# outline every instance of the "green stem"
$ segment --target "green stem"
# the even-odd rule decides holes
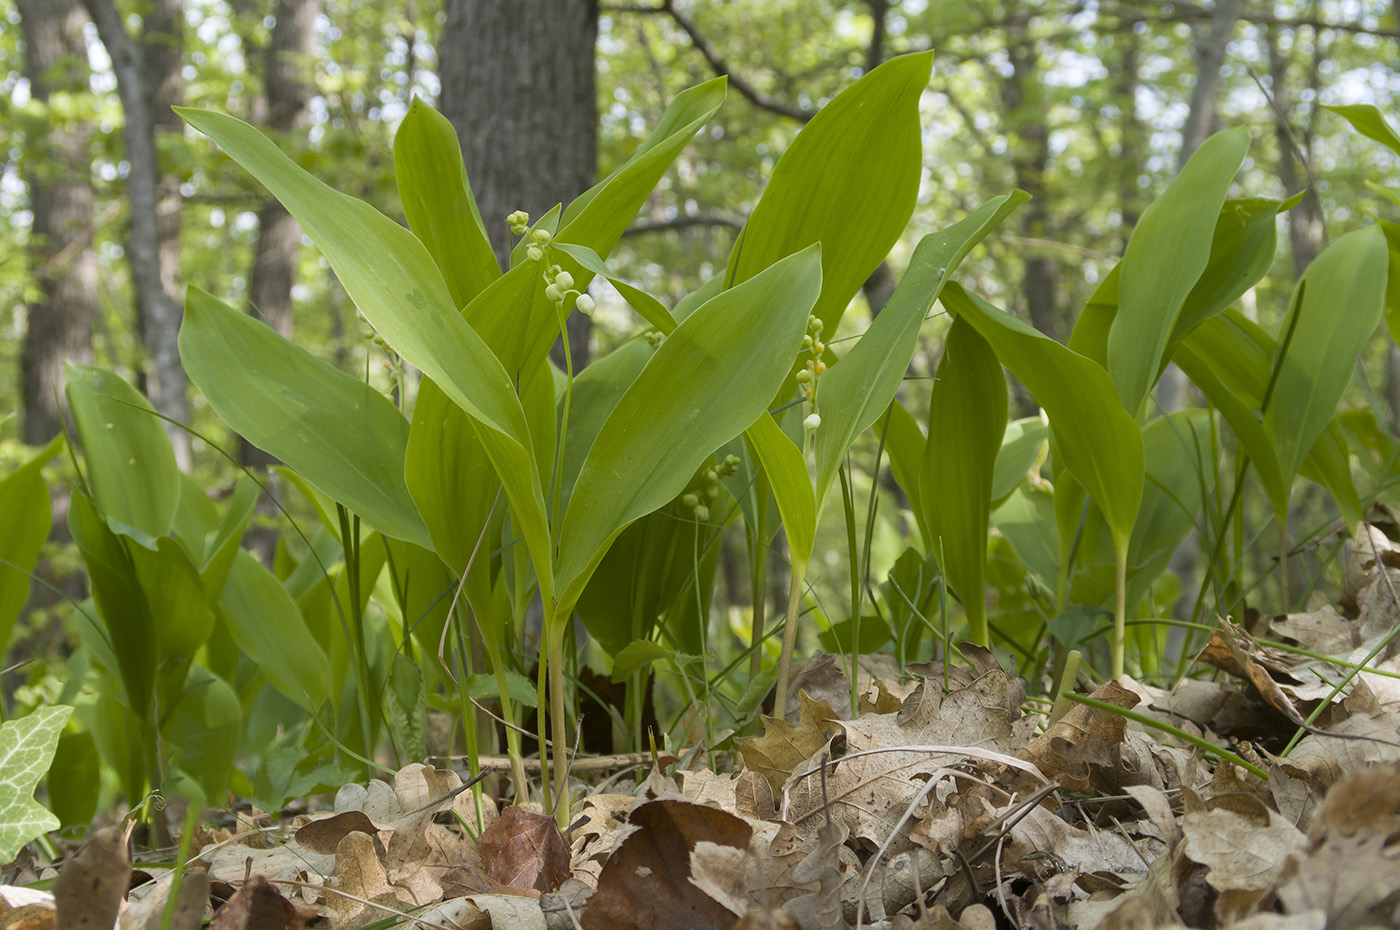
[[[786,695],[791,675],[791,664],[795,643],[802,591],[808,564],[807,559],[794,557],[791,568],[791,584],[789,593],[782,646],[776,683],[774,718],[783,720],[786,710]]]
[[[568,628],[567,619],[559,623],[557,615],[547,623],[549,688],[552,741],[551,756],[556,796],[553,801],[557,821],[561,830],[567,827],[570,821],[570,804],[567,781],[569,764],[568,753],[568,737],[564,693],[565,683],[563,661],[564,634]]]
[[[760,472],[754,483],[755,526],[746,528],[750,566],[750,585],[752,608],[751,642],[752,646],[749,663],[750,680],[756,679],[762,670],[764,651],[761,646],[765,627],[767,575],[767,549],[764,543],[766,536],[768,493],[766,473]]]
[[[1112,644],[1112,672],[1115,679],[1124,675],[1125,665],[1126,619],[1126,601],[1127,541],[1115,545],[1115,597],[1114,630]]]
[[[365,640],[365,627],[360,595],[359,515],[352,516],[342,505],[337,504],[346,574],[346,582],[350,611],[351,637],[348,645],[353,654],[356,683],[360,698],[356,703],[360,713],[362,736],[362,750],[367,758],[374,756],[370,705],[378,706],[377,693],[372,686]],[[367,766],[365,776],[372,779],[374,772]]]

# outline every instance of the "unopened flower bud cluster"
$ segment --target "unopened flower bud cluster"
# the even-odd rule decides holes
[[[803,352],[811,351],[811,357],[806,362],[806,367],[797,371],[795,378],[808,403],[812,405],[812,412],[803,420],[805,429],[812,431],[820,426],[821,420],[816,410],[816,399],[818,378],[827,370],[826,363],[820,359],[826,347],[820,338],[824,322],[815,316],[809,316],[807,332],[803,340]]]
[[[578,310],[589,316],[594,309],[594,301],[590,296],[573,289],[574,281],[571,274],[556,264],[551,264],[546,267],[544,275],[546,282],[545,296],[554,303],[561,304],[572,294],[576,296],[575,305]],[[528,232],[531,241],[525,253],[530,262],[540,262],[546,259],[548,248],[552,240],[552,234],[544,228],[529,230],[529,215],[523,211],[515,211],[506,218],[512,235],[523,236]]]
[[[702,475],[700,488],[695,491],[685,493],[680,500],[682,507],[690,510],[697,521],[704,522],[710,518],[709,503],[718,498],[720,491],[720,481],[736,472],[740,462],[737,456],[729,455],[722,462],[707,469]]]

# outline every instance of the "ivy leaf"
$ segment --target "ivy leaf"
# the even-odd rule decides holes
[[[71,706],[57,705],[37,709],[26,717],[0,724],[0,860],[11,861],[28,841],[60,826],[59,819],[33,799],[33,791],[50,767],[60,734],[73,710]]]

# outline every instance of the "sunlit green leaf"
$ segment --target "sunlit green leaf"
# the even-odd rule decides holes
[[[120,377],[102,368],[65,364],[66,393],[87,467],[86,478],[95,503],[115,532],[126,534],[148,546],[170,531],[177,507],[180,483],[174,452],[161,421],[148,400]]]
[[[49,491],[41,473],[41,468],[63,448],[63,438],[57,436],[50,443],[0,481],[0,513],[5,515],[4,529],[0,529],[0,647],[8,643],[16,620],[29,594],[30,580],[26,572],[33,569],[49,532],[52,518]]]
[[[449,120],[415,96],[396,132],[393,144],[394,165],[401,199],[411,229],[426,246],[443,275],[456,307],[462,308],[501,273],[467,177],[458,138]]]
[[[944,289],[943,304],[956,316],[965,317],[993,348],[1002,364],[1012,371],[1048,413],[1056,452],[1103,512],[1120,546],[1126,547],[1141,499],[1144,471],[1144,460],[1141,435],[1135,420],[1123,410],[1112,382],[1102,367],[1050,339],[1016,318],[989,305],[954,283]]]
[[[244,438],[295,468],[303,477],[385,534],[427,545],[430,539],[406,486],[402,470],[410,426],[394,405],[373,387],[334,368],[246,314],[240,313],[193,286],[188,292],[180,340],[181,357],[191,377],[223,420]]]
[[[1126,410],[1135,415],[1154,381],[1183,304],[1209,260],[1213,232],[1230,185],[1250,145],[1249,131],[1239,127],[1212,136],[1198,148],[1164,193],[1145,210],[1133,232],[1123,259],[1119,281],[1119,309],[1108,339],[1108,367]]]
[[[777,390],[801,344],[807,317],[820,289],[820,250],[813,246],[774,265],[771,269],[707,302],[668,335],[608,416],[583,464],[561,528],[558,570],[562,603],[571,604],[610,543],[626,525],[677,496],[703,459],[765,414],[767,402]]]
[[[777,164],[758,204],[754,207],[730,257],[725,283],[729,287],[748,279],[783,257],[820,241],[822,248],[822,294],[812,312],[825,322],[827,335],[834,334],[849,301],[903,233],[914,208],[923,165],[918,102],[929,80],[932,52],[899,56],[871,71],[832,100],[800,131]]]
[[[963,605],[975,643],[988,645],[985,590],[986,586],[987,530],[996,460],[1001,447],[1008,414],[1008,397],[1005,379],[997,354],[966,317],[956,317],[947,337],[931,399],[928,439],[922,472],[921,497],[933,538],[934,550],[949,581]]]

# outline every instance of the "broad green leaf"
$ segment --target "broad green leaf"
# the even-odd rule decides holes
[[[931,397],[928,439],[922,470],[920,495],[933,536],[933,548],[950,583],[965,608],[974,641],[987,646],[986,591],[987,532],[995,465],[1006,428],[1009,403],[1005,379],[998,356],[965,316],[957,316],[948,334]]]
[[[289,210],[320,248],[353,301],[379,333],[408,361],[426,374],[473,419],[478,436],[501,479],[532,558],[539,571],[542,592],[553,593],[549,573],[551,546],[539,473],[523,411],[511,380],[498,358],[459,313],[431,255],[413,234],[361,201],[332,189],[303,171],[262,134],[237,119],[210,111],[176,108],[185,121],[207,135],[256,178]],[[492,287],[512,278],[505,274]]]
[[[91,823],[97,811],[102,780],[93,777],[93,773],[99,771],[100,760],[92,732],[84,731],[64,733],[59,737],[47,779],[50,807],[61,823],[61,827],[85,826]]]
[[[1046,486],[1026,483],[1019,486],[993,516],[993,522],[1000,534],[1006,538],[1022,561],[1049,587],[1055,584],[1060,558],[1060,545],[1053,499],[1059,492],[1058,485],[1053,494]]]
[[[1339,237],[1311,263],[1299,281],[1290,310],[1280,331],[1290,333],[1281,363],[1275,360],[1279,375],[1267,413],[1284,478],[1291,480],[1327,424],[1334,418],[1340,397],[1350,381],[1358,355],[1379,324],[1383,312],[1388,260],[1387,243],[1379,227],[1374,226]]]
[[[1339,420],[1334,418],[1327,426],[1313,445],[1299,472],[1300,476],[1317,483],[1326,488],[1337,505],[1346,526],[1353,528],[1363,519],[1363,507],[1352,474],[1350,451]]]
[[[65,368],[66,393],[87,467],[86,477],[95,503],[114,531],[128,535],[148,546],[170,531],[178,504],[179,474],[173,450],[163,425],[146,398],[114,373],[100,368],[67,364]]]
[[[922,465],[926,446],[926,438],[916,420],[897,399],[892,405],[891,417],[886,437],[886,452],[894,479],[904,492],[921,534],[921,538],[929,545],[932,530],[927,525],[921,492]]]
[[[393,152],[399,193],[410,228],[425,245],[442,274],[457,308],[463,307],[502,273],[467,178],[458,136],[449,121],[415,95],[394,137]]]
[[[256,482],[246,475],[238,480],[224,516],[209,543],[203,563],[198,568],[207,603],[213,608],[217,604],[247,526],[253,514],[261,490]]]
[[[234,561],[219,604],[219,610],[233,638],[275,688],[305,710],[315,714],[331,696],[329,664],[324,652],[308,631],[301,613],[280,582],[249,553],[240,551]]]
[[[1020,484],[1037,462],[1043,463],[1049,426],[1039,417],[1028,417],[1007,423],[993,470],[991,486],[991,497],[994,508]]]
[[[816,504],[810,478],[801,451],[766,412],[748,428],[745,434],[768,478],[794,560],[804,562],[810,559],[814,548],[816,527]]]
[[[431,536],[433,548],[454,572],[464,572],[501,483],[479,442],[470,419],[429,377],[421,378],[403,463],[406,485]]]
[[[613,538],[629,523],[663,505],[682,490],[701,461],[764,414],[800,347],[809,312],[820,290],[820,249],[813,246],[774,265],[770,270],[710,300],[667,336],[609,415],[584,462],[561,528],[558,570],[562,605],[570,607]]]
[[[247,314],[242,314],[195,287],[189,288],[179,340],[181,355],[190,376],[222,419],[247,440],[287,463],[308,481],[385,534],[427,546],[430,539],[403,479],[409,425],[394,405],[371,386],[322,361]]]
[[[826,334],[834,334],[850,299],[897,242],[912,215],[922,173],[922,149],[918,102],[929,81],[932,52],[899,56],[875,68],[834,98],[800,131],[777,164],[761,198],[750,215],[730,257],[724,286],[739,284],[786,256],[819,241],[822,247],[822,293],[812,313],[824,321]]]
[[[670,660],[675,654],[673,650],[661,644],[648,640],[638,640],[623,648],[614,658],[611,673],[611,682],[618,683],[624,681],[635,671],[658,661]]]
[[[207,539],[219,526],[218,510],[199,482],[189,475],[182,473],[179,480],[180,490],[177,507],[170,534],[182,543],[191,559],[201,564],[205,557],[205,547]]]
[[[435,658],[458,578],[434,551],[395,540],[386,540],[388,563],[392,571],[393,600],[403,619],[404,631],[411,636],[423,655],[434,657],[429,660],[428,681],[431,685],[440,671]],[[479,557],[485,565],[490,555],[483,551]]]
[[[1388,261],[1386,295],[1386,308],[1385,312],[1387,327],[1393,340],[1400,344],[1400,224],[1381,219],[1378,223],[1386,238],[1388,253]]]
[[[1355,105],[1325,106],[1323,108],[1338,114],[1347,120],[1361,134],[1385,146],[1400,156],[1400,138],[1376,106],[1369,104],[1357,104]]]
[[[1152,420],[1142,430],[1148,473],[1141,507],[1128,553],[1129,581],[1128,602],[1130,606],[1141,600],[1168,565],[1173,553],[1194,528],[1205,498],[1214,489],[1216,469],[1213,457],[1210,413],[1200,409],[1184,409]]]
[[[156,667],[159,661],[149,606],[127,549],[85,495],[75,491],[70,501],[69,528],[83,558],[105,641],[115,660],[115,667],[108,665],[109,672],[119,677],[131,711],[139,718],[145,717],[154,693]]]
[[[1259,328],[1236,311],[1229,311],[1202,324],[1184,339],[1174,354],[1174,360],[1186,375],[1221,413],[1246,451],[1276,515],[1286,511],[1291,483],[1282,473],[1272,437],[1259,416],[1259,407],[1268,377],[1268,351],[1272,349],[1272,340]]]
[[[237,695],[229,684],[207,669],[194,665],[189,671],[185,686],[163,730],[165,745],[171,753],[171,765],[195,783],[204,799],[222,797],[226,792],[229,774],[239,748],[237,735],[242,729],[242,708]]]
[[[1241,297],[1267,274],[1274,261],[1277,242],[1277,215],[1295,205],[1303,195],[1299,194],[1285,201],[1263,198],[1249,198],[1226,201],[1217,220],[1208,263],[1182,306],[1162,361],[1163,368],[1181,339],[1204,320],[1217,315]]]
[[[919,330],[946,282],[965,256],[1017,206],[1030,198],[1024,192],[1016,191],[981,205],[966,218],[943,231],[923,237],[916,248],[907,271],[888,302],[850,351],[819,378],[817,400],[823,426],[815,433],[815,492],[819,513],[849,447],[857,437],[879,419],[894,398],[916,348]]]
[[[955,316],[965,317],[996,352],[998,359],[1021,381],[1049,415],[1057,456],[1087,491],[1107,519],[1121,552],[1127,546],[1143,490],[1144,462],[1141,433],[1133,417],[1125,412],[1112,381],[1101,366],[1050,339],[1016,318],[997,309],[952,283],[944,290],[943,303]]]
[[[1238,128],[1215,134],[1199,147],[1164,193],[1146,209],[1133,232],[1123,259],[1119,283],[1119,310],[1108,339],[1108,368],[1126,410],[1135,415],[1156,377],[1183,304],[1208,263],[1215,226],[1230,186],[1250,145],[1249,131]]]
[[[504,676],[507,682],[507,692],[511,700],[526,707],[537,707],[537,692],[535,683],[513,670],[506,670]],[[498,684],[495,675],[479,674],[470,676],[466,680],[467,692],[471,697],[479,699],[493,698],[497,696]]]
[[[0,770],[5,774],[0,783],[0,858],[11,861],[26,843],[60,826],[58,818],[33,799],[33,790],[48,771],[62,730],[73,709],[69,706],[57,705],[37,708],[27,716],[0,724]]]
[[[28,596],[31,581],[26,573],[34,568],[50,529],[52,518],[49,492],[41,473],[41,468],[63,448],[63,437],[56,437],[50,443],[0,481],[0,514],[4,514],[4,525],[0,532],[0,650],[7,645],[16,620]]]
[[[215,618],[206,600],[198,571],[178,542],[171,537],[161,537],[155,550],[136,545],[127,545],[135,575],[141,587],[150,617],[151,640],[141,647],[154,653],[156,662],[156,695],[161,709],[171,708],[181,692],[195,652],[207,641],[213,629]]]
[[[575,378],[565,446],[562,479],[564,491],[562,505],[567,506],[584,461],[604,423],[622,396],[635,380],[654,353],[654,349],[643,338],[635,338],[622,345],[605,357],[589,365]],[[563,398],[559,402],[559,417],[562,418]]]

